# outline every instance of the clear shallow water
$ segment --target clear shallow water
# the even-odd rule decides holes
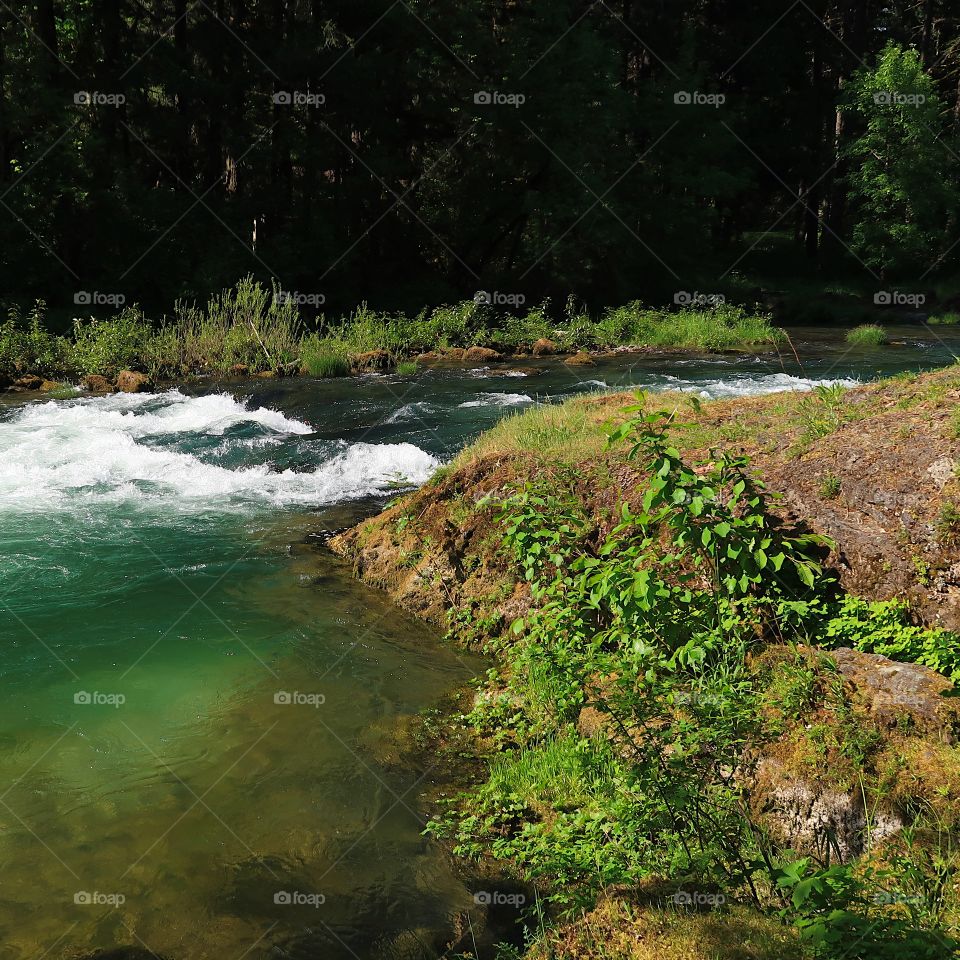
[[[950,346],[912,327],[910,343],[877,351],[854,351],[830,342],[799,343],[800,360],[781,367],[775,357],[669,358],[631,355],[577,370],[543,362],[533,372],[436,370],[412,378],[368,377],[332,382],[299,380],[194,385],[158,395],[5,405],[0,413],[0,959],[80,957],[102,948],[137,947],[172,959],[379,957],[436,956],[456,914],[473,909],[473,899],[436,848],[424,841],[416,794],[431,777],[430,759],[400,761],[394,734],[401,719],[429,706],[477,669],[348,575],[310,535],[319,529],[341,527],[386,498],[396,486],[421,482],[468,439],[512,410],[578,392],[631,385],[733,396],[934,366],[951,360]]]

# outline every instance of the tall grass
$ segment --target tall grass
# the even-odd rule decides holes
[[[880,346],[887,343],[887,336],[885,331],[881,326],[874,324],[863,324],[852,329],[846,334],[846,341],[852,345],[861,346]]]
[[[290,373],[301,369],[317,377],[341,376],[349,372],[357,354],[385,350],[395,367],[424,352],[487,345],[504,353],[527,352],[539,339],[551,339],[559,350],[604,349],[625,345],[723,350],[776,344],[783,334],[765,317],[723,304],[713,309],[670,311],[645,307],[638,302],[608,309],[596,318],[569,306],[562,321],[554,321],[545,302],[520,315],[500,314],[488,305],[470,301],[433,308],[414,316],[376,311],[364,303],[348,316],[334,321],[321,316],[316,331],[306,333],[294,301],[246,276],[235,288],[221,291],[203,305],[177,301],[172,314],[153,325],[137,307],[129,307],[111,319],[75,321],[72,337],[55,337],[44,328],[42,302],[25,317],[15,310],[0,325],[0,376],[8,378],[27,373],[61,375],[98,373],[110,377],[127,366],[156,376],[175,377],[198,373],[262,372]]]

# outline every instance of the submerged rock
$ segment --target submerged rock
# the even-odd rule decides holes
[[[595,365],[595,362],[589,354],[585,351],[581,350],[564,361],[566,365]]]
[[[129,393],[149,392],[153,388],[153,384],[148,376],[142,373],[128,370],[124,370],[119,373],[117,378],[116,385],[117,389],[122,392]]]
[[[12,386],[16,389],[30,391],[40,390],[44,382],[43,378],[35,375],[26,375],[15,380]]]

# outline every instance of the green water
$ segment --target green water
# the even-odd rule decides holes
[[[352,578],[316,535],[377,509],[398,485],[419,483],[472,436],[509,412],[586,390],[631,385],[731,396],[948,363],[952,344],[912,329],[897,348],[852,353],[835,339],[800,345],[800,364],[783,367],[776,358],[619,358],[577,371],[542,362],[520,371],[434,371],[414,378],[370,377],[338,382],[202,383],[152,396],[3,404],[0,414],[0,960],[82,957],[117,948],[176,959],[438,957],[476,905],[440,848],[424,839],[419,792],[436,777],[435,758],[402,752],[397,739],[406,718],[434,705],[480,668]]]
[[[313,956],[372,956],[408,927],[418,929],[426,942],[444,935],[449,917],[473,902],[420,832],[424,823],[416,807],[418,784],[430,778],[429,758],[414,770],[400,764],[393,727],[397,718],[430,705],[442,691],[468,675],[468,667],[418,624],[407,621],[378,596],[353,584],[339,567],[303,541],[312,520],[266,521],[220,517],[144,525],[119,510],[109,524],[65,543],[40,520],[25,523],[3,559],[20,567],[3,599],[4,696],[0,704],[2,902],[0,908],[1,957],[75,956],[79,950],[136,944],[168,957]],[[305,903],[276,903],[286,892]]]

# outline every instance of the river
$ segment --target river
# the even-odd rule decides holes
[[[335,381],[292,380],[202,381],[152,394],[28,401],[6,397],[0,407],[0,863],[0,960],[105,956],[160,956],[172,959],[434,957],[475,901],[441,849],[424,838],[418,795],[436,776],[431,756],[411,756],[402,743],[405,720],[430,707],[482,667],[356,581],[323,547],[323,535],[371,513],[402,488],[420,483],[480,431],[513,411],[577,393],[636,385],[722,397],[868,380],[880,375],[944,365],[960,350],[960,334],[912,327],[895,330],[891,347],[851,350],[832,334],[807,329],[795,337],[798,355],[701,357],[622,355],[582,369],[544,360],[511,369],[434,369],[409,377],[374,375]]]

